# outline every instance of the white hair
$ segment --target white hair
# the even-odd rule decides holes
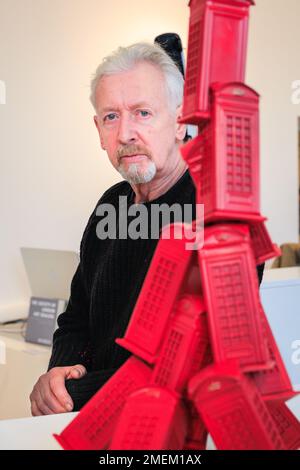
[[[102,62],[98,67],[91,82],[91,89],[90,100],[97,113],[96,100],[96,89],[100,79],[104,76],[116,74],[126,71],[132,70],[138,64],[142,62],[147,62],[159,68],[165,77],[165,83],[170,105],[170,109],[175,112],[176,108],[181,104],[183,99],[184,79],[179,69],[162,47],[157,44],[153,44],[145,42],[139,42],[126,47],[120,47],[110,55],[104,58]]]

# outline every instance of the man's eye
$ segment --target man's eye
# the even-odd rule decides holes
[[[116,115],[115,113],[111,113],[109,114],[104,117],[104,121],[113,121]]]
[[[143,110],[139,110],[138,112],[140,113],[142,117],[146,117],[150,115],[149,111]]]

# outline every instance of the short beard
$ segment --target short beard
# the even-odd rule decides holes
[[[123,170],[122,163],[118,168],[119,172],[125,180],[126,180],[131,184],[141,184],[150,182],[154,178],[156,174],[156,166],[154,162],[150,161],[146,170],[141,169],[138,163],[130,163],[127,170]]]

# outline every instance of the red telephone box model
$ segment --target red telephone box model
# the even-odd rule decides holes
[[[256,220],[261,220],[259,204],[259,146],[258,138],[259,124],[258,120],[259,108],[259,98],[256,92],[242,83],[217,84],[212,88],[211,105],[211,118],[201,130],[198,138],[194,143],[190,140],[190,147],[194,146],[192,163],[200,165],[199,180],[196,184],[198,191],[198,202],[203,202],[205,209],[205,223],[225,219],[230,220],[234,219],[247,221]],[[183,150],[184,159],[189,163],[189,148]]]
[[[124,337],[115,341],[133,354],[82,409],[78,415],[56,438],[65,449],[160,450],[205,449],[207,434],[210,433],[218,449],[228,450],[295,449],[300,448],[300,424],[284,403],[295,394],[260,301],[256,265],[280,253],[269,237],[259,205],[259,95],[244,83],[249,6],[254,3],[249,0],[191,0],[187,69],[182,122],[198,125],[199,135],[180,149],[196,186],[197,203],[204,203],[205,217],[204,245],[193,250],[186,249],[186,243],[191,244],[191,237],[178,239],[174,235],[180,224],[171,225],[171,239],[160,239]],[[191,227],[184,226],[186,235]]]
[[[183,113],[182,121],[198,125],[201,118],[210,118],[209,105],[209,90],[211,85],[216,82],[225,83],[234,81],[243,82],[245,77],[245,68],[247,44],[249,8],[254,2],[250,0],[191,0],[189,4],[190,8],[190,15],[187,62],[185,90],[184,94]]]

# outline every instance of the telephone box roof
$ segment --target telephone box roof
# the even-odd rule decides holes
[[[205,0],[214,3],[223,3],[234,6],[238,4],[242,5],[245,4],[251,5],[255,5],[255,1],[253,0]],[[189,0],[189,2],[188,6],[190,6],[196,1],[200,2],[198,1],[200,0]]]

